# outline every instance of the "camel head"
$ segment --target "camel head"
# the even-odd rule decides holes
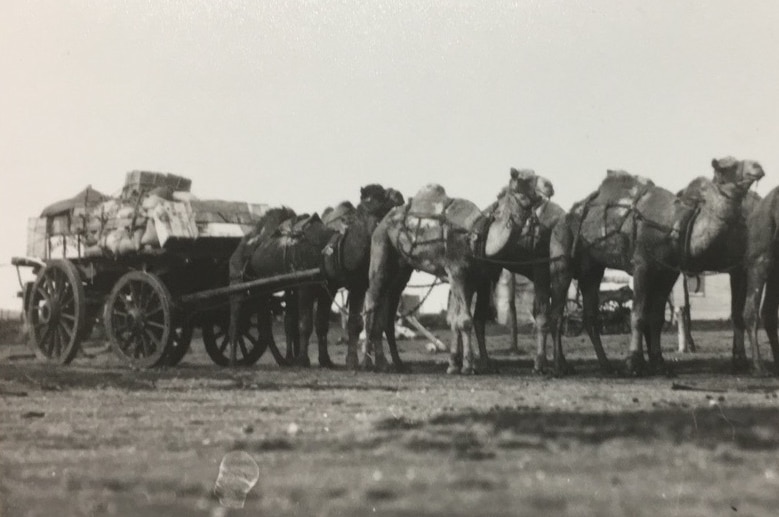
[[[519,169],[512,168],[510,174],[510,180],[507,188],[502,193],[506,192],[511,193],[518,197],[518,201],[522,206],[527,207],[536,206],[551,198],[554,194],[554,188],[552,182],[542,176],[536,175],[534,171],[530,169]]]
[[[534,215],[534,211],[551,198],[554,194],[553,184],[546,178],[536,175],[534,171],[527,169],[518,170],[511,168],[509,184],[500,193],[492,215],[493,221],[488,230],[485,252],[489,256],[495,255],[506,246],[513,232],[521,232],[530,218]]]
[[[718,185],[724,186],[733,185],[739,190],[746,192],[754,182],[760,180],[765,174],[762,167],[758,162],[750,160],[737,160],[731,156],[712,160],[712,166],[714,169],[714,175],[713,182]]]
[[[402,205],[405,201],[401,193],[394,189],[390,188],[386,188],[377,184],[371,184],[361,188],[360,194],[360,202],[359,207],[368,213],[379,218],[384,216],[393,207]]]

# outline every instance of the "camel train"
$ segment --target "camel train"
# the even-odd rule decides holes
[[[473,374],[496,371],[488,356],[484,328],[493,313],[492,292],[503,268],[526,277],[535,285],[533,309],[536,352],[533,371],[563,376],[574,371],[565,359],[562,340],[563,317],[570,284],[575,278],[582,293],[584,325],[604,375],[615,370],[604,351],[599,330],[599,289],[606,267],[630,273],[634,280],[629,350],[624,371],[633,376],[671,373],[663,360],[660,343],[666,301],[680,273],[722,272],[730,275],[733,338],[732,361],[735,370],[749,369],[743,334],[750,339],[753,372],[764,373],[757,341],[758,313],[764,289],[765,299],[760,314],[771,345],[775,372],[779,363],[779,317],[779,268],[775,268],[779,227],[779,186],[762,200],[749,188],[765,174],[756,161],[726,157],[712,160],[713,176],[696,178],[675,195],[646,178],[620,170],[608,170],[598,189],[566,211],[552,201],[553,182],[529,169],[511,169],[507,184],[499,190],[496,201],[483,210],[469,200],[449,197],[442,185],[428,184],[407,200],[397,191],[376,184],[363,187],[357,208],[346,201],[318,215],[299,215],[284,206],[269,211],[237,247],[230,261],[230,282],[321,266],[327,281],[285,292],[287,357],[275,352],[278,363],[308,366],[308,342],[313,330],[317,333],[320,366],[332,367],[327,348],[328,322],[333,293],[343,286],[349,293],[347,368],[377,371],[407,371],[396,349],[394,321],[400,298],[413,271],[422,271],[446,280],[450,287],[447,315],[451,335],[447,373]],[[271,342],[269,299],[248,301],[237,295],[231,299],[230,341],[233,359],[240,344],[239,319],[243,304],[251,303],[264,329],[260,333]],[[362,359],[358,360],[358,337],[364,326],[366,335]],[[553,347],[551,366],[546,351],[550,334]],[[385,358],[383,341],[386,335],[392,362]]]

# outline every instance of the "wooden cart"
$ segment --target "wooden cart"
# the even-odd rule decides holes
[[[32,268],[36,279],[22,286],[23,307],[30,343],[39,359],[66,365],[76,357],[81,342],[89,337],[95,324],[101,321],[113,351],[130,367],[143,368],[178,364],[187,352],[195,327],[201,327],[206,352],[217,365],[229,365],[231,360],[228,326],[229,319],[228,296],[237,293],[247,296],[264,295],[298,285],[322,281],[320,269],[312,269],[228,286],[228,262],[233,250],[245,233],[264,212],[264,205],[218,201],[200,201],[187,198],[157,200],[153,211],[143,211],[143,203],[170,175],[133,171],[128,177],[123,194],[125,207],[134,205],[138,213],[105,212],[105,204],[112,199],[87,189],[72,198],[48,207],[40,217],[31,219],[27,256],[12,258],[14,266]],[[253,365],[273,343],[262,332],[269,326],[268,315],[246,312],[240,315],[239,336],[236,343],[235,365]],[[141,240],[132,228],[144,225],[158,236],[157,246],[133,245]],[[114,253],[106,249],[106,243],[113,235],[115,244]],[[145,178],[156,182],[151,185],[135,185]],[[125,237],[134,239],[123,244],[120,239]],[[180,187],[181,177],[172,178]],[[278,361],[282,357],[273,349]]]

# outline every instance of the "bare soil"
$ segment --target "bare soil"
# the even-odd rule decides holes
[[[446,354],[427,354],[423,341],[401,341],[401,352],[414,371],[409,374],[375,374],[319,369],[280,369],[265,356],[257,367],[230,371],[211,364],[198,339],[180,367],[156,371],[129,371],[111,353],[76,360],[71,366],[52,367],[14,354],[25,349],[3,345],[0,363],[0,516],[98,515],[262,515],[278,517],[289,515],[546,515],[569,516],[616,515],[656,516],[777,515],[779,508],[779,379],[732,375],[729,370],[730,334],[723,331],[696,332],[699,354],[680,356],[673,351],[674,335],[666,335],[665,358],[675,366],[677,376],[635,379],[601,376],[586,338],[568,338],[569,359],[578,371],[565,380],[531,375],[532,354],[509,355],[507,336],[496,326],[488,342],[501,373],[474,377],[446,376]],[[223,455],[236,449],[248,452],[259,465],[260,477],[241,510],[223,509],[212,493]],[[627,336],[606,336],[606,350],[615,362],[624,356]],[[331,343],[332,358],[343,365],[345,347]],[[531,351],[531,337],[521,336],[520,348]]]

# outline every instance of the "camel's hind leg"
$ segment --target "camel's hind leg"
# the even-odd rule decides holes
[[[486,322],[494,318],[493,293],[493,289],[496,279],[488,278],[481,278],[476,287],[476,295],[475,306],[473,316],[473,326],[479,352],[478,369],[479,373],[497,373],[497,368],[490,359],[487,352],[485,335],[486,331]]]
[[[732,359],[734,368],[738,368],[744,370],[748,367],[748,362],[746,358],[744,336],[746,328],[744,317],[744,309],[747,295],[746,288],[747,276],[745,270],[738,268],[730,272],[731,302],[731,317],[733,328]]]
[[[590,339],[596,354],[602,372],[608,374],[613,371],[603,348],[600,333],[600,312],[599,308],[600,304],[599,297],[600,286],[604,273],[604,268],[600,266],[592,266],[583,271],[579,276],[579,288],[582,294],[583,316],[583,321],[584,327]]]
[[[366,293],[364,289],[350,289],[348,299],[348,315],[346,327],[347,329],[347,348],[346,363],[347,369],[353,370],[358,368],[358,363],[357,348],[360,334],[364,327],[364,321],[362,313]]]
[[[314,313],[313,309],[315,296],[312,287],[303,287],[298,290],[298,318],[299,316],[298,324],[300,343],[299,355],[295,356],[294,365],[308,367],[310,363],[308,352],[310,338],[313,332],[314,322]]]
[[[651,301],[650,293],[654,286],[654,279],[647,265],[637,265],[633,273],[634,285],[633,305],[631,312],[631,334],[629,354],[626,361],[627,373],[631,375],[644,375],[646,366],[643,350],[643,341],[645,336],[650,336],[649,325],[649,317]]]
[[[403,264],[394,276],[389,287],[387,298],[387,319],[385,322],[385,332],[394,370],[401,372],[407,371],[407,368],[401,359],[398,351],[395,333],[395,319],[402,294],[413,272],[413,268],[407,265]],[[416,308],[406,308],[407,310]]]
[[[779,308],[779,272],[775,268],[769,275],[766,283],[765,292],[765,296],[761,312],[762,322],[771,347],[773,360],[773,369],[775,374],[779,374],[779,336],[777,332],[779,321],[779,317],[777,311]]]
[[[758,339],[759,313],[764,287],[767,291],[776,290],[778,286],[766,286],[767,279],[774,276],[769,257],[762,257],[753,263],[747,272],[746,299],[744,309],[744,321],[751,349],[754,373],[762,374],[764,369],[760,355]],[[733,367],[736,368],[740,365],[734,361]],[[768,310],[765,303],[763,308],[764,313]],[[772,304],[776,302],[771,300]]]
[[[318,362],[321,367],[330,368],[334,367],[328,352],[327,341],[329,326],[329,320],[331,312],[332,299],[327,288],[321,287],[316,288],[317,306],[316,310],[315,329],[317,335],[318,349]]]

